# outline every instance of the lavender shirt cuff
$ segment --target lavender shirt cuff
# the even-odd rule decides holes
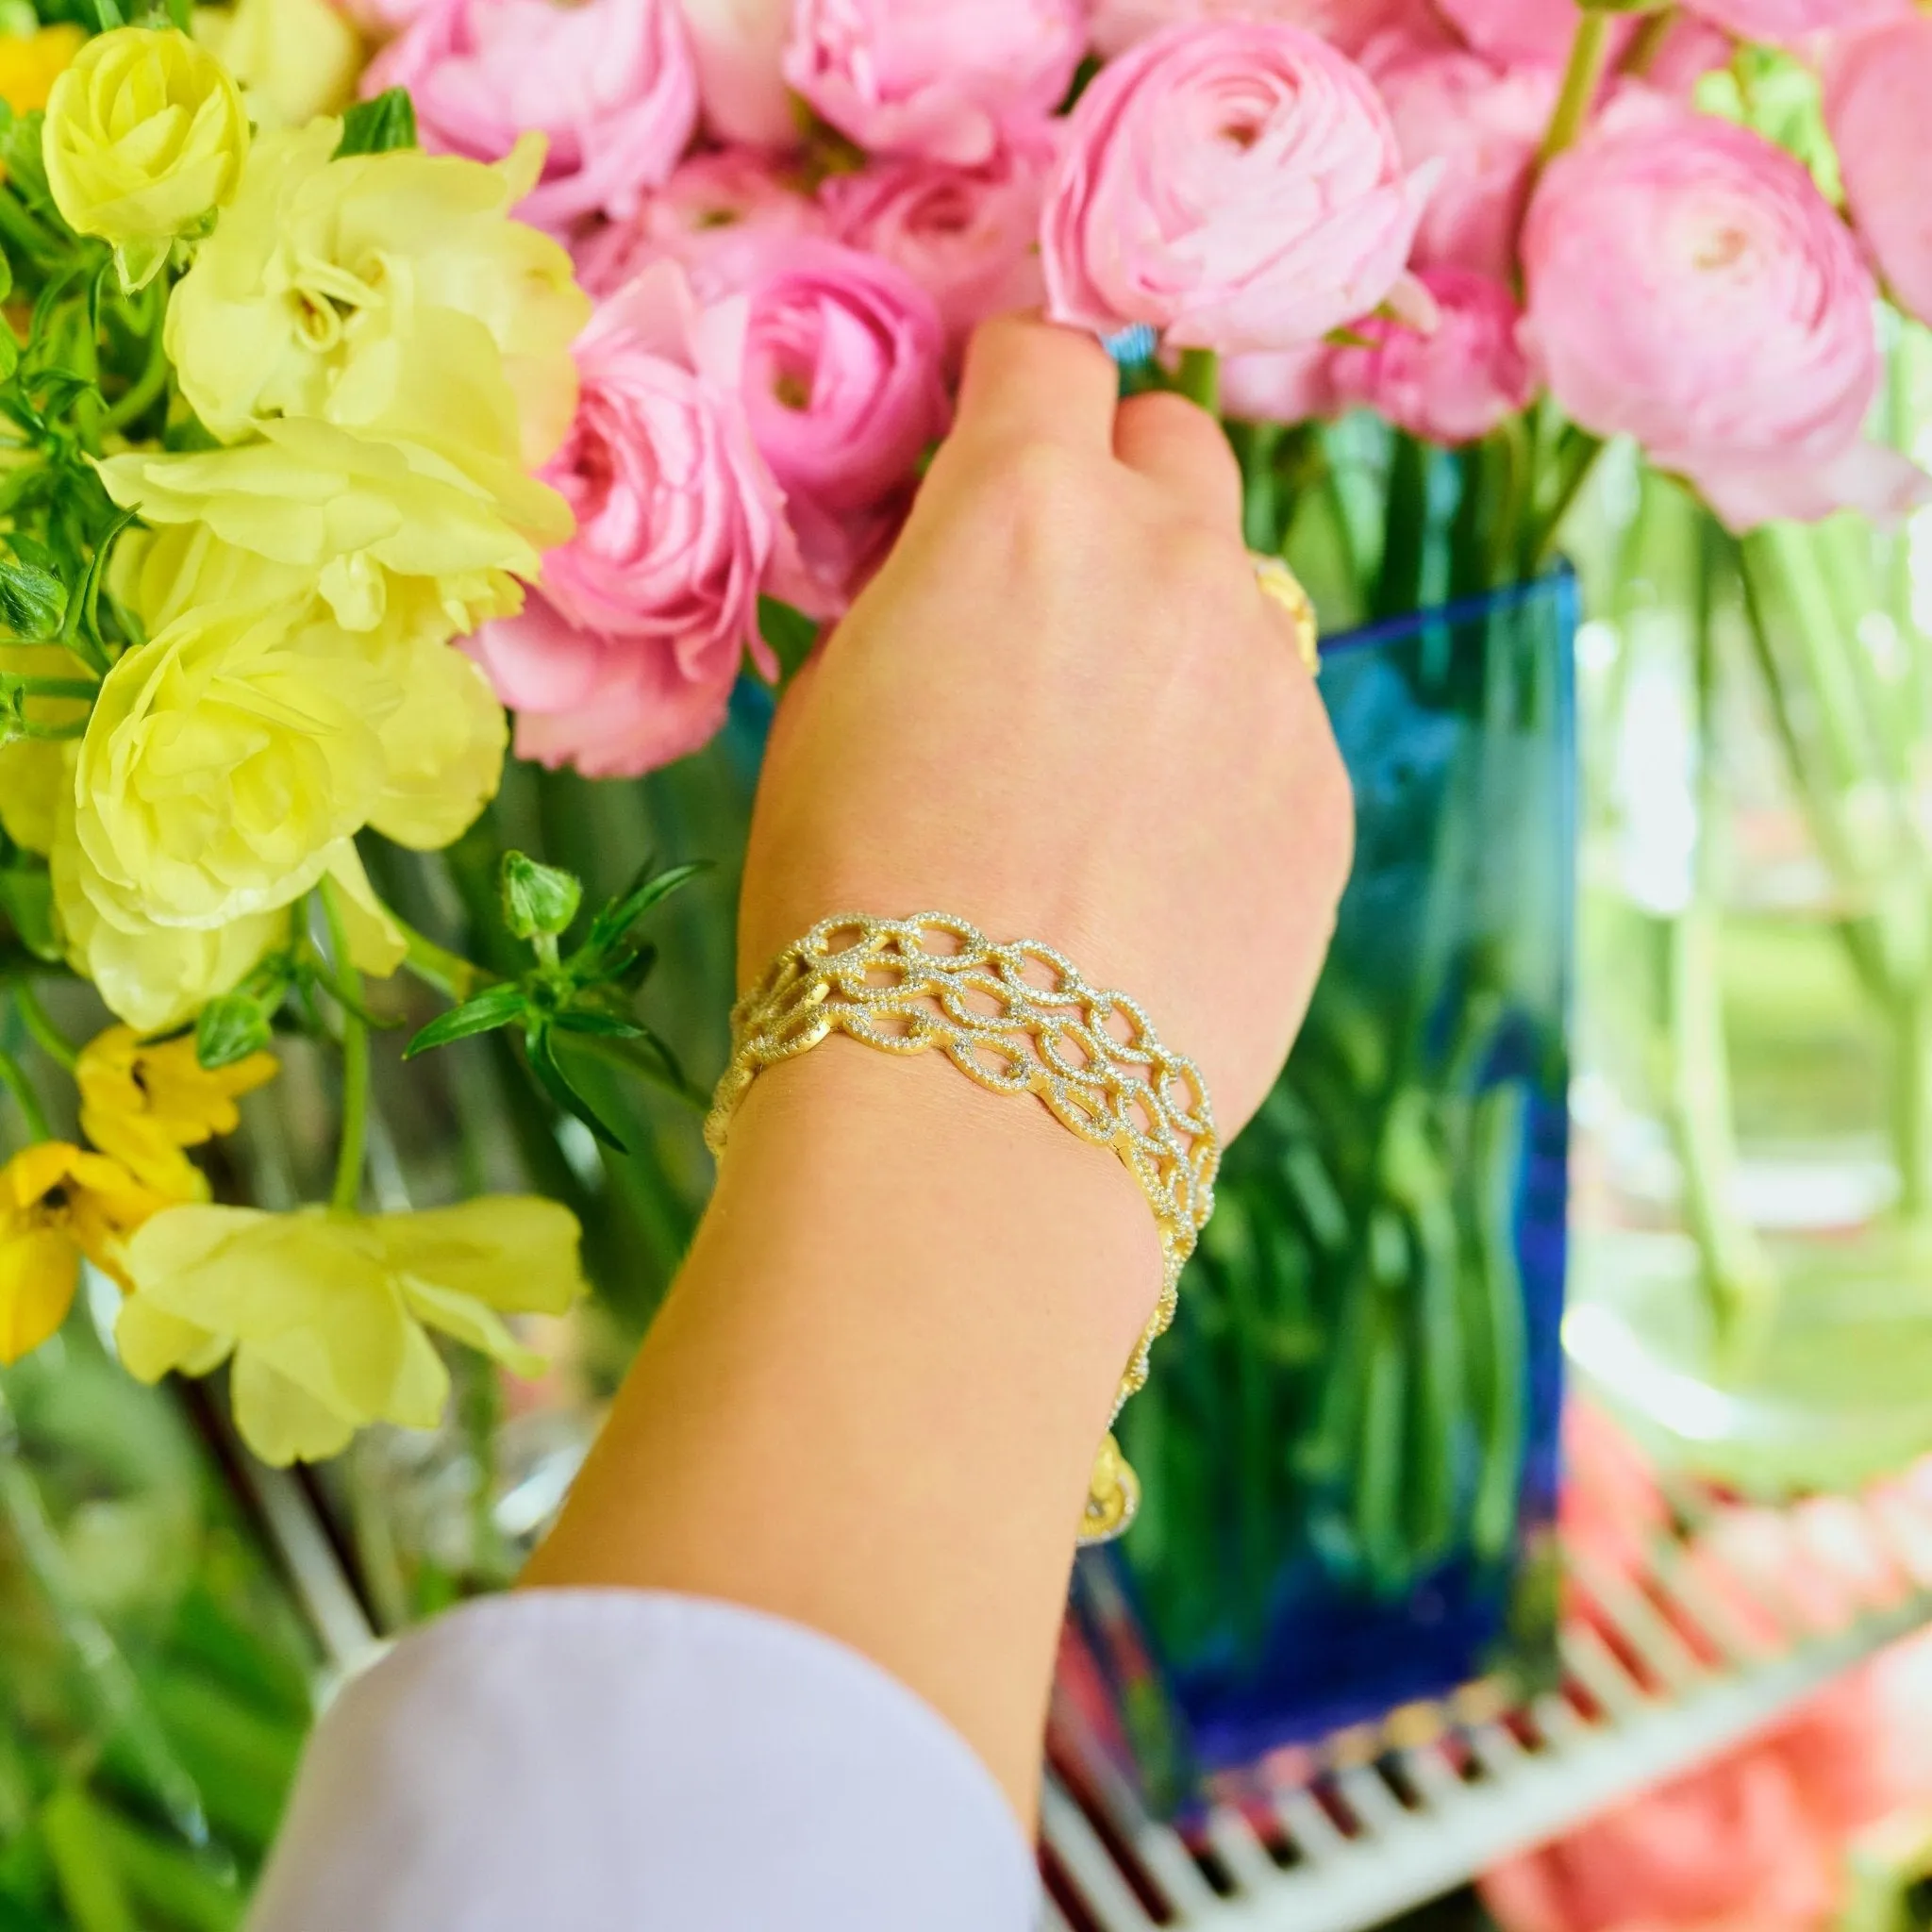
[[[257,1932],[521,1932],[550,1925],[580,1932],[1030,1932],[1041,1906],[1033,1857],[998,1787],[964,1741],[918,1697],[870,1661],[822,1635],[744,1607],[653,1591],[533,1590],[460,1607],[408,1640],[341,1693],[315,1733],[249,1926]]]

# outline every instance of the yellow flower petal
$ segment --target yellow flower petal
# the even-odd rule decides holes
[[[80,1252],[71,1238],[58,1230],[30,1227],[0,1233],[0,1363],[13,1363],[50,1338],[60,1326],[72,1303],[77,1286]]]

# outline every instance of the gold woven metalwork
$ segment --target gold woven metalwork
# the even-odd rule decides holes
[[[1280,558],[1258,553],[1251,553],[1258,586],[1264,596],[1285,613],[1292,625],[1297,652],[1311,675],[1319,670],[1318,623],[1312,603],[1298,579]]]
[[[828,919],[782,952],[733,1010],[733,1054],[705,1126],[708,1145],[722,1154],[737,1108],[760,1070],[808,1052],[836,1032],[890,1054],[914,1055],[939,1049],[972,1080],[996,1093],[1035,1095],[1074,1134],[1115,1153],[1134,1176],[1156,1215],[1164,1260],[1160,1298],[1123,1374],[1113,1416],[1146,1381],[1150,1346],[1174,1319],[1179,1276],[1212,1209],[1220,1146],[1205,1085],[1192,1062],[1162,1046],[1141,1008],[1123,993],[1090,987],[1064,956],[1039,942],[994,943],[960,918],[926,912],[900,922],[850,914]],[[1106,1541],[1124,1530],[1139,1505],[1139,1483],[1109,1432],[1096,1457],[1081,1535],[1085,1542]]]

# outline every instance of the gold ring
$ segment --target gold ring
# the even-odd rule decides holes
[[[1278,558],[1251,552],[1257,585],[1265,598],[1287,615],[1293,627],[1297,653],[1311,675],[1319,671],[1318,625],[1314,608],[1303,587],[1285,562]]]

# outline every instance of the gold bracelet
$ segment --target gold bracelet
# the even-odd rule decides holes
[[[783,952],[732,1010],[733,1052],[704,1129],[708,1147],[722,1155],[735,1110],[760,1070],[808,1051],[836,1031],[885,1052],[914,1056],[937,1047],[974,1082],[997,1093],[1036,1094],[1062,1124],[1091,1144],[1111,1148],[1134,1175],[1158,1219],[1163,1260],[1160,1298],[1123,1375],[1109,1424],[1147,1379],[1150,1346],[1173,1321],[1180,1274],[1211,1211],[1220,1146],[1205,1085],[1191,1061],[1162,1047],[1141,1007],[1122,993],[1091,988],[1063,956],[1040,942],[993,943],[964,920],[929,912],[901,922],[850,914],[825,920]],[[1095,1458],[1080,1541],[1107,1541],[1124,1530],[1139,1505],[1139,1483],[1109,1430]]]

